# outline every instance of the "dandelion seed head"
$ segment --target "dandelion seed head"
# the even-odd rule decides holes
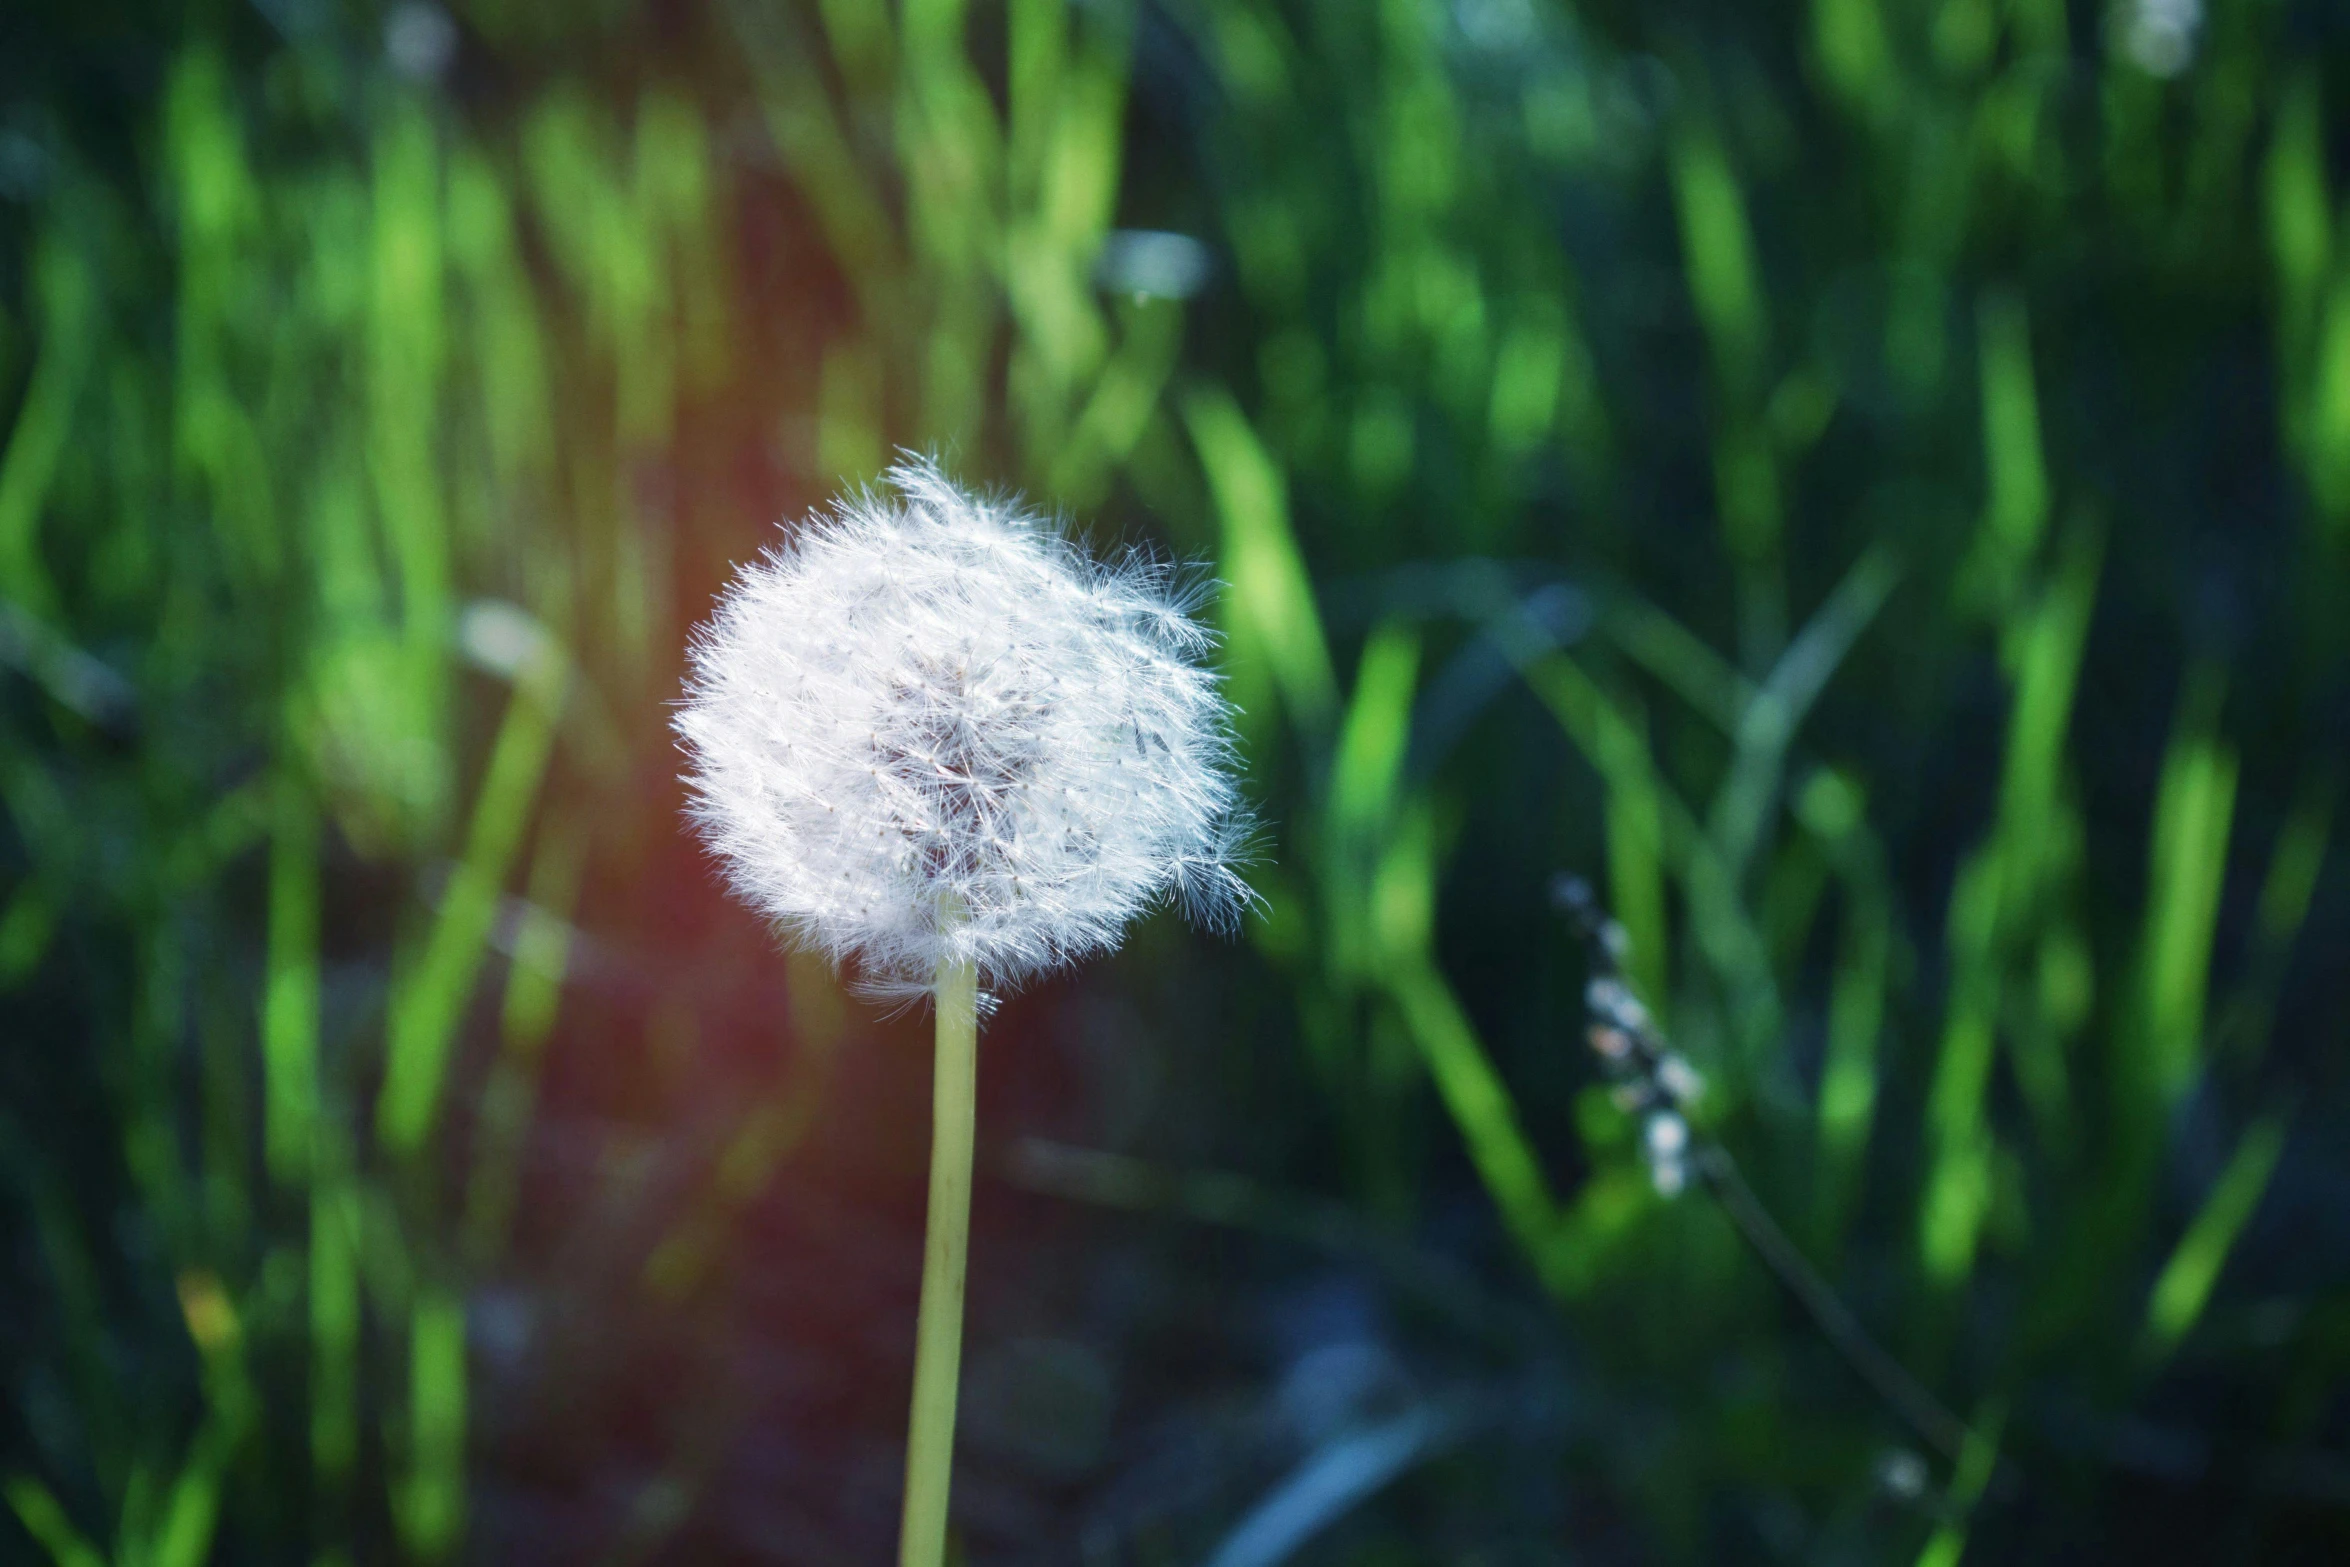
[[[867,989],[906,995],[927,989],[942,959],[965,958],[995,987],[1114,946],[1134,917],[1169,899],[1212,927],[1232,923],[1250,894],[1234,870],[1249,831],[1232,783],[1229,704],[1200,660],[1212,639],[1191,615],[1196,602],[1169,568],[1138,555],[1101,563],[1014,503],[971,497],[926,461],[906,460],[887,474],[892,493],[866,494],[816,516],[740,572],[692,643],[686,698],[674,722],[689,761],[690,811],[738,892],[793,939],[855,968]]]

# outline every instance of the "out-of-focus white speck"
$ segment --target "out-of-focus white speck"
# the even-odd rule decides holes
[[[2201,0],[2125,0],[2115,23],[2119,46],[2128,58],[2151,75],[2167,78],[2179,75],[2192,63],[2204,18]]]
[[[384,50],[387,61],[396,72],[418,82],[438,81],[454,59],[459,40],[456,26],[447,13],[438,6],[416,0],[393,7],[384,23]]]
[[[1145,298],[1185,299],[1199,293],[1213,273],[1213,262],[1208,248],[1197,239],[1181,233],[1147,230],[1118,230],[1106,237],[1095,267],[1096,282],[1107,291]]]
[[[554,639],[542,623],[520,607],[506,600],[484,599],[468,603],[459,620],[458,644],[468,659],[483,670],[513,680],[541,667],[557,651]]]

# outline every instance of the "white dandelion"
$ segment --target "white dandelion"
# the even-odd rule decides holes
[[[973,499],[924,461],[904,461],[887,475],[900,498],[871,495],[843,504],[745,568],[694,641],[688,698],[675,723],[692,760],[693,813],[740,893],[791,937],[855,967],[867,987],[905,994],[929,989],[942,962],[965,958],[995,987],[1114,946],[1132,918],[1170,897],[1213,926],[1228,922],[1247,896],[1231,866],[1246,829],[1230,778],[1229,712],[1215,677],[1196,663],[1211,642],[1169,569],[1139,556],[1100,564],[1013,503]]]
[[[1135,916],[1170,899],[1213,926],[1233,922],[1250,895],[1232,867],[1248,830],[1231,778],[1230,707],[1199,660],[1211,643],[1171,570],[1140,555],[1099,563],[1015,503],[970,497],[925,460],[906,460],[888,472],[893,494],[866,494],[815,518],[743,570],[692,642],[689,686],[675,725],[690,761],[691,812],[739,893],[792,938],[853,969],[867,990],[935,997],[937,1034],[931,1176],[900,1559],[904,1567],[937,1567],[944,1556],[973,1144],[977,1021],[981,993],[1114,946]]]

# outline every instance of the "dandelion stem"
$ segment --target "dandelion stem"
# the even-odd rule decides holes
[[[975,1133],[977,974],[970,961],[949,957],[939,962],[935,987],[936,1028],[933,1131],[925,1243],[901,1533],[900,1567],[939,1567],[944,1560],[957,1399]]]

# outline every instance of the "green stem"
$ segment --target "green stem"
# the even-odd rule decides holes
[[[920,1298],[900,1554],[900,1567],[939,1567],[944,1562],[957,1395],[975,1130],[977,974],[970,962],[950,959],[940,962],[935,987],[936,1025],[933,1134],[923,1276]]]

